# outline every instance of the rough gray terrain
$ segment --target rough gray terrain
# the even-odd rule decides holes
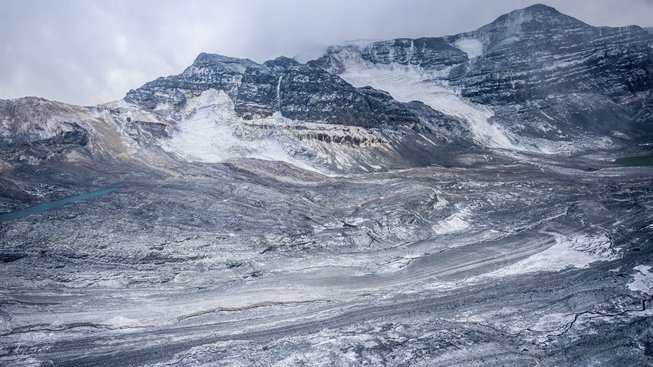
[[[305,65],[284,57],[263,63],[202,53],[182,74],[158,79],[128,93],[124,100],[85,108],[32,97],[0,102],[0,366],[653,366],[653,168],[650,164],[653,37],[638,27],[619,28],[591,27],[540,4],[511,13],[476,31],[447,37],[352,43],[332,47],[323,57]],[[63,204],[64,199],[112,188],[93,198]]]
[[[638,266],[651,263],[652,216],[651,169],[606,167],[593,171],[562,167],[541,162],[485,164],[472,168],[426,168],[333,178],[303,173],[285,165],[252,161],[206,166],[185,167],[184,176],[162,176],[147,171],[109,176],[88,183],[84,170],[59,171],[76,180],[75,191],[99,185],[121,189],[113,194],[1,224],[2,272],[2,362],[9,365],[201,365],[205,364],[250,365],[643,365],[651,363],[651,272]],[[648,277],[648,288],[633,287],[638,277]],[[63,183],[44,176],[41,183],[61,187]],[[35,189],[18,177],[10,177],[29,191]]]

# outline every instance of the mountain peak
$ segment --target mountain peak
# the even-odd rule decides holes
[[[280,56],[272,60],[265,61],[263,65],[269,67],[277,67],[286,68],[290,67],[299,66],[302,64],[292,58],[289,58],[284,56]]]
[[[256,65],[256,63],[249,59],[243,59],[225,56],[224,55],[214,54],[202,52],[196,58],[193,63],[193,66],[197,66],[201,67],[218,65],[227,66],[249,66]]]
[[[516,10],[500,16],[493,22],[482,27],[471,33],[478,39],[482,40],[486,47],[490,49],[494,47],[506,45],[522,39],[541,38],[549,37],[552,32],[558,32],[591,27],[579,20],[570,16],[564,14],[552,7],[540,4],[536,4],[525,8]]]
[[[522,9],[521,10],[525,12],[540,13],[561,14],[558,10],[550,6],[542,4],[535,4]]]
[[[536,4],[525,8],[516,10],[501,16],[489,25],[502,25],[507,24],[513,27],[529,23],[530,24],[536,24],[559,27],[560,26],[573,26],[586,25],[586,24],[577,19],[560,12],[554,8],[543,4]]]

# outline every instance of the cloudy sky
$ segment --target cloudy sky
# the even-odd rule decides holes
[[[514,0],[282,0],[184,0],[56,0],[0,0],[0,99],[32,95],[71,103],[87,105],[107,102],[123,98],[125,92],[159,76],[180,73],[202,51],[249,58],[259,62],[281,55],[304,58],[316,55],[323,46],[347,40],[448,35],[471,30],[490,22],[503,13],[538,2],[547,4],[593,25],[620,26],[634,24],[653,27],[653,0],[544,0],[536,1]]]

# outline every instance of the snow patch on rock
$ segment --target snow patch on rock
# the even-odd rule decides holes
[[[460,96],[458,92],[442,79],[449,73],[449,69],[444,69],[437,71],[426,71],[416,66],[388,65],[375,65],[363,62],[354,57],[343,59],[347,69],[339,76],[356,87],[370,86],[374,88],[386,91],[391,94],[393,98],[401,102],[421,101],[432,108],[447,115],[454,116],[467,121],[470,129],[478,142],[492,148],[498,148],[523,151],[529,149],[512,143],[507,134],[501,127],[488,121],[495,114],[489,108],[471,102]]]
[[[438,235],[441,235],[460,232],[470,227],[470,225],[466,219],[470,214],[467,210],[463,210],[452,215],[443,220],[438,222],[432,226],[432,232]]]
[[[482,42],[476,39],[470,38],[464,38],[460,39],[454,43],[454,46],[458,48],[467,54],[469,59],[472,59],[481,56],[483,53],[483,46]]]
[[[647,265],[640,265],[633,268],[637,271],[633,276],[633,280],[626,285],[631,291],[642,292],[648,294],[653,294],[653,274],[652,267]]]
[[[608,261],[615,260],[620,256],[611,246],[611,241],[604,235],[585,235],[565,236],[553,233],[546,233],[554,236],[556,243],[547,249],[509,266],[503,268],[488,274],[488,276],[503,276],[516,275],[537,272],[552,272],[559,271],[570,268],[587,268],[592,263],[599,261]]]
[[[122,316],[116,316],[109,319],[104,322],[105,324],[115,328],[135,327],[140,326],[141,326],[141,324],[138,320],[129,318]]]
[[[179,130],[173,134],[172,138],[162,144],[163,149],[176,154],[188,160],[209,163],[217,163],[233,158],[256,158],[266,160],[286,162],[305,169],[314,170],[314,168],[290,155],[281,143],[267,137],[247,137],[244,133],[246,122],[236,115],[233,101],[224,91],[206,90],[198,97],[189,99],[184,111],[183,118],[179,125]],[[275,117],[271,117],[259,122],[273,124]]]

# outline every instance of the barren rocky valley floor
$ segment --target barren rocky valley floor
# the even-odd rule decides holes
[[[652,234],[651,168],[606,167],[590,171],[534,161],[523,163],[506,161],[465,168],[432,167],[334,178],[294,171],[289,166],[264,162],[239,162],[214,166],[197,165],[180,177],[149,173],[109,175],[88,183],[79,169],[68,173],[66,182],[54,181],[44,172],[44,183],[71,193],[100,186],[118,188],[114,193],[2,224],[3,272],[4,285],[2,290],[3,364],[49,361],[54,365],[199,364],[218,361],[235,365],[348,365],[352,364],[425,365],[540,365],[645,364],[651,362],[650,266]]]
[[[333,47],[320,59],[304,64],[283,57],[263,64],[204,53],[182,74],[156,80],[128,93],[123,101],[82,108],[36,98],[1,101],[0,227],[0,366],[653,366],[653,166],[649,163],[653,106],[653,36],[638,27],[594,28],[539,4],[506,15],[474,32],[443,38],[383,41]],[[554,38],[566,48],[538,47],[544,23],[551,33],[560,27],[572,36]],[[545,82],[534,60],[556,59]],[[486,71],[491,62],[512,65],[505,70]]]

